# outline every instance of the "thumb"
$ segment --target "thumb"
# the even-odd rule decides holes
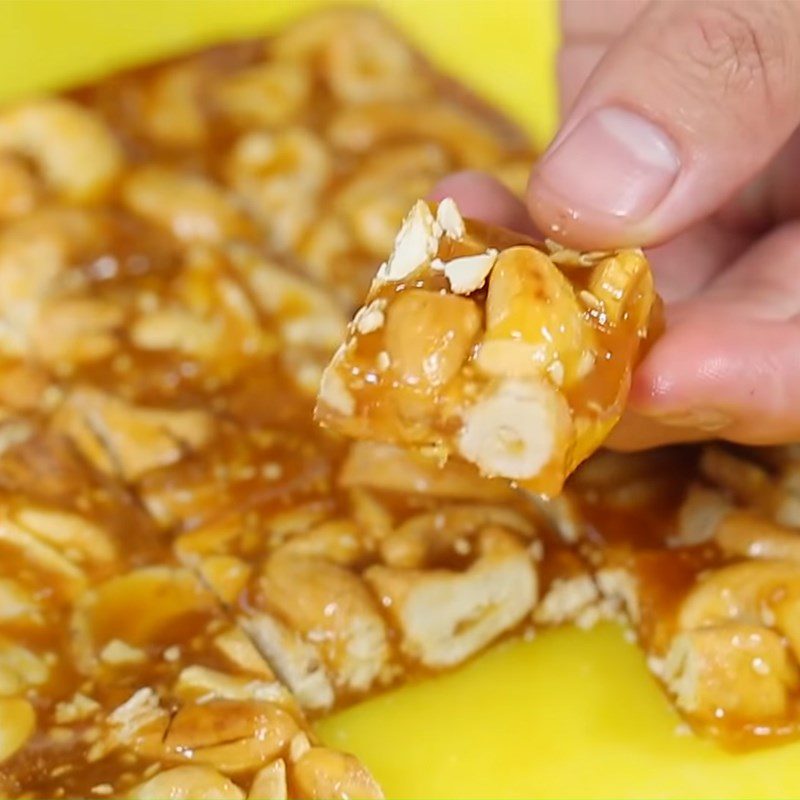
[[[528,195],[529,210],[538,228],[568,245],[585,248],[653,244],[664,240],[715,211],[770,160],[800,121],[800,4],[793,2],[723,2],[656,2],[647,7],[597,65],[556,138],[532,174]]]

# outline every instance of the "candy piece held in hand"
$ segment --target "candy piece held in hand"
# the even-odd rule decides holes
[[[457,456],[477,465],[484,475],[506,478],[545,496],[558,493],[568,475],[603,442],[620,417],[628,395],[632,370],[658,325],[660,305],[648,263],[640,250],[578,253],[548,242],[544,246],[522,235],[463,218],[451,198],[437,205],[418,201],[406,217],[388,261],[380,267],[365,302],[349,326],[347,336],[323,375],[316,417],[324,425],[353,438],[380,440],[414,447],[441,459]]]

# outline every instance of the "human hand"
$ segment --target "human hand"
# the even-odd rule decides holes
[[[638,0],[564,0],[561,8],[563,41],[558,64],[564,124],[532,173],[525,205],[487,177],[470,172],[451,176],[437,188],[436,197],[453,196],[466,214],[519,229],[530,226],[558,241],[580,249],[646,245],[658,287],[667,304],[667,329],[635,372],[627,413],[610,442],[623,450],[714,437],[759,445],[800,439],[800,2],[775,0],[711,2],[642,2]]]

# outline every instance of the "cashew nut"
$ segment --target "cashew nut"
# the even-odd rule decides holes
[[[198,630],[218,613],[215,599],[188,570],[163,566],[153,566],[139,569],[110,579],[84,594],[76,604],[72,619],[72,637],[76,662],[84,672],[91,673],[103,646],[113,639],[120,639],[130,645],[142,648],[164,644],[157,639],[162,632],[182,626],[183,636],[193,629]]]
[[[295,629],[311,641],[317,641],[333,680],[336,684],[352,691],[366,692],[378,679],[389,658],[387,635],[384,623],[369,592],[358,577],[348,570],[321,559],[296,556],[290,553],[275,553],[264,565],[259,583],[261,593],[271,607]]]
[[[167,797],[171,800],[244,800],[244,792],[226,777],[212,767],[204,766],[180,766],[158,772],[150,779],[132,788],[127,796],[131,800],[162,800]]]
[[[220,242],[245,235],[248,229],[248,222],[218,186],[205,178],[177,173],[161,167],[152,166],[142,168],[128,177],[122,189],[123,200],[130,210],[172,232],[175,237],[185,242]]]
[[[381,789],[370,773],[354,756],[324,747],[312,747],[292,766],[291,774],[301,796],[310,800],[348,800],[352,798],[367,800],[379,800],[384,797]]]
[[[459,663],[485,646],[502,633],[518,624],[532,609],[537,595],[537,576],[528,554],[515,537],[500,529],[488,527],[477,536],[477,559],[464,573],[441,569],[425,571],[379,566],[370,567],[365,573],[366,578],[402,632],[402,648],[409,655],[428,667],[446,667]]]
[[[535,533],[531,522],[511,509],[500,506],[478,505],[445,506],[430,512],[414,516],[407,520],[381,541],[380,550],[383,559],[389,566],[405,568],[423,568],[429,560],[435,560],[445,554],[460,540],[472,536],[485,527],[498,526],[527,537]]]
[[[566,453],[572,427],[569,409],[562,395],[546,383],[513,379],[499,382],[481,399],[463,412],[463,426],[457,442],[459,454],[478,466],[482,474],[490,477],[501,476],[525,482],[529,487],[547,493],[559,487],[564,474]]]
[[[289,714],[278,706],[268,702],[212,699],[207,702],[190,704],[182,707],[172,719],[164,739],[165,751],[175,757],[210,765],[224,773],[236,775],[253,770],[271,761],[281,753],[298,730],[298,724]]]
[[[457,374],[468,355],[481,324],[480,312],[474,302],[466,298],[420,290],[408,290],[400,294],[389,307],[386,316],[385,344],[391,360],[391,368],[400,381],[414,386],[425,385],[436,387],[445,385]]]
[[[199,410],[172,411],[135,406],[119,398],[96,389],[87,387],[73,390],[55,416],[54,425],[70,437],[87,458],[99,469],[108,474],[118,475],[125,480],[136,480],[149,470],[179,461],[186,452],[202,447],[211,437],[213,432],[211,415]]]
[[[69,101],[58,99],[44,99],[23,104],[0,114],[0,149],[19,153],[33,160],[38,166],[45,180],[59,194],[70,200],[90,201],[100,198],[114,181],[122,168],[122,152],[110,131],[92,111]]]
[[[766,722],[783,718],[787,709],[789,692],[795,690],[800,683],[797,667],[779,635],[765,626],[734,622],[726,622],[680,633],[675,637],[665,659],[663,676],[679,707],[696,718],[712,723],[728,716],[736,720]]]

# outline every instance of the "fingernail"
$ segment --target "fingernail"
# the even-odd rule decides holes
[[[715,408],[696,408],[689,411],[679,412],[675,411],[653,415],[657,421],[666,425],[684,428],[690,428],[710,433],[714,433],[732,425],[733,418],[727,413]]]
[[[581,208],[637,222],[653,211],[669,191],[679,172],[680,161],[675,143],[661,128],[638,114],[616,107],[595,110],[582,120],[546,154],[538,166],[536,174],[541,185],[554,195],[564,198],[564,202],[578,214]]]

